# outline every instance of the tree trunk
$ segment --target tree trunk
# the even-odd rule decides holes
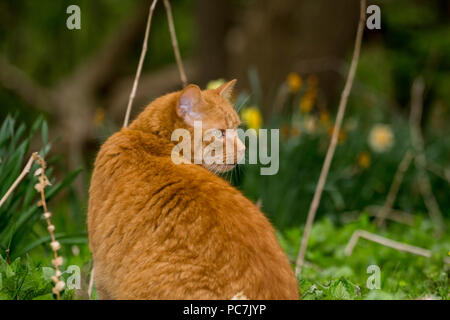
[[[315,73],[319,78],[319,87],[325,98],[326,105],[334,104],[343,78],[335,71],[346,61],[347,54],[351,51],[358,21],[359,0],[342,0],[338,1],[322,0],[288,0],[280,1],[260,0],[251,2],[245,9],[243,15],[239,17],[240,25],[230,31],[227,42],[231,70],[230,74],[239,78],[241,86],[249,86],[248,77],[249,68],[254,67],[259,75],[263,97],[264,112],[266,116],[270,115],[277,87],[285,80],[288,73],[294,71],[304,75]]]

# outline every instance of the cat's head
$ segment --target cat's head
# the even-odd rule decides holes
[[[202,90],[196,85],[192,84],[185,87],[180,94],[176,106],[176,114],[180,121],[182,127],[190,131],[192,139],[191,144],[192,147],[191,154],[192,159],[199,156],[199,151],[202,150],[201,154],[202,160],[201,164],[206,168],[214,172],[225,172],[231,170],[245,155],[245,146],[239,138],[237,133],[237,129],[240,124],[240,119],[238,114],[229,100],[231,96],[236,80],[232,80],[216,89]],[[196,142],[194,140],[194,128],[197,127],[197,134],[199,131],[200,124],[203,138],[201,148],[194,149]]]

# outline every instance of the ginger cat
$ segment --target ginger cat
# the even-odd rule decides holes
[[[226,181],[212,172],[224,172],[230,170],[234,165],[176,164],[172,161],[171,153],[175,144],[171,140],[173,129],[183,128],[193,132],[193,120],[201,120],[204,129],[213,128],[223,130],[223,144],[232,143],[236,151],[235,163],[242,157],[245,147],[233,132],[228,136],[223,129],[236,129],[240,122],[239,117],[228,100],[234,85],[234,79],[215,90],[201,90],[197,85],[189,85],[184,90],[168,94],[153,101],[128,128],[124,128],[112,136],[103,144],[97,157],[91,181],[88,220],[89,240],[94,259],[96,288],[100,299],[230,299],[240,293],[251,299],[299,299],[296,279],[286,256],[278,243],[272,226],[256,206]]]

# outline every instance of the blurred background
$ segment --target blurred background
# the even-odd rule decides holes
[[[381,30],[365,29],[360,60],[336,154],[329,175],[306,257],[308,264],[299,285],[306,298],[414,298],[427,297],[448,299],[448,265],[441,260],[450,253],[450,238],[447,232],[450,218],[450,23],[450,3],[446,0],[385,0],[367,2],[381,8]],[[150,1],[99,0],[95,1],[31,1],[1,0],[0,5],[0,165],[1,195],[5,194],[32,152],[40,150],[50,164],[52,186],[48,195],[66,263],[80,265],[83,289],[66,294],[66,298],[85,298],[87,281],[91,264],[86,235],[86,217],[89,180],[96,153],[103,142],[121,127],[139,58]],[[350,62],[359,15],[359,0],[273,0],[193,1],[171,1],[177,37],[188,80],[203,87],[215,87],[225,80],[238,79],[235,98],[246,128],[280,128],[280,170],[276,176],[260,176],[258,166],[242,166],[226,178],[261,207],[277,229],[281,243],[291,259],[295,259],[304,223],[330,139],[336,110]],[[10,288],[0,291],[0,298],[51,298],[48,279],[40,279],[39,266],[49,264],[48,234],[35,204],[38,195],[33,193],[35,178],[29,177],[0,210],[0,255],[9,264],[20,256]],[[131,120],[155,97],[181,88],[163,3],[159,1],[153,16],[148,50],[133,109]],[[367,242],[349,258],[342,253],[353,231],[361,228],[433,251],[433,258],[417,257]],[[404,173],[390,213],[395,219],[379,228],[372,221],[385,203],[395,175],[408,150],[421,155],[421,148],[413,143],[415,131],[422,134],[426,162],[412,158]],[[384,266],[383,287],[376,292],[365,289],[366,267],[372,263]],[[414,84],[423,84],[423,94],[416,95],[423,110],[418,126],[411,125],[410,116]],[[81,8],[81,30],[68,30],[66,9],[72,3]],[[18,288],[16,278],[36,271],[36,278],[28,276]]]

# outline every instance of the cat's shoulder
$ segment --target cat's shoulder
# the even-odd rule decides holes
[[[111,136],[104,142],[99,151],[98,157],[117,157],[124,158],[140,157],[144,154],[156,156],[161,156],[170,155],[171,150],[171,146],[168,145],[166,141],[153,134],[136,130],[132,130],[127,128],[123,128]]]
[[[171,153],[173,146],[168,145],[166,141],[152,134],[140,131],[123,128],[123,129],[109,137],[100,149],[97,160],[102,162],[114,160],[115,163],[120,163],[125,166],[135,166],[137,170],[144,170],[157,171],[158,174],[164,173],[168,176],[177,177],[193,184],[198,185],[203,185],[213,189],[217,188],[226,189],[230,187],[229,183],[218,177],[203,167],[195,164],[176,164],[171,157]],[[139,162],[139,166],[135,165]]]

